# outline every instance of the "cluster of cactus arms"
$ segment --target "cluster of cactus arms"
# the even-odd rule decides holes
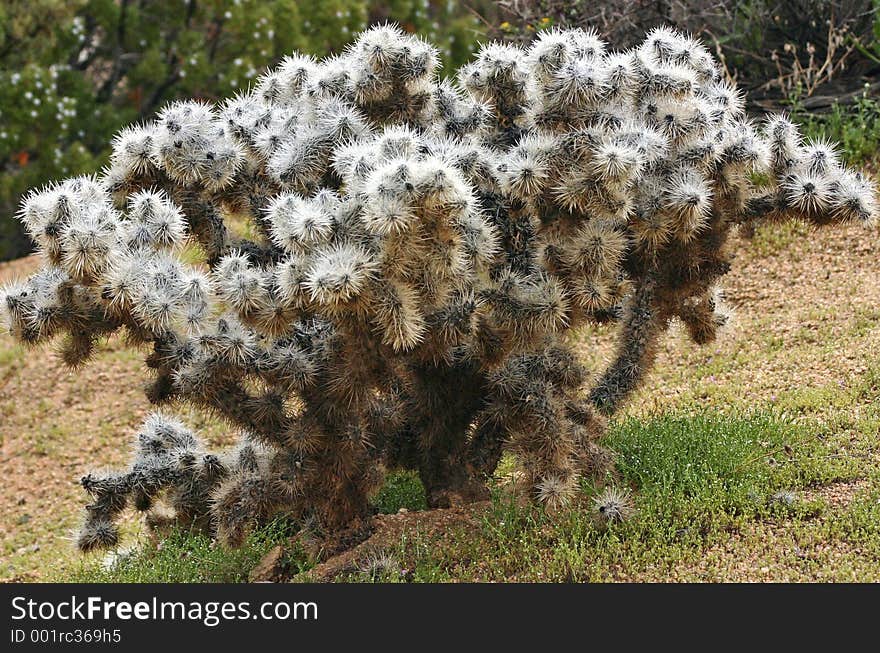
[[[877,209],[870,181],[842,166],[832,145],[803,142],[791,122],[777,115],[758,125],[745,117],[741,97],[698,41],[660,28],[634,50],[612,53],[596,34],[581,30],[546,30],[527,48],[489,43],[451,80],[437,80],[438,56],[433,46],[390,25],[365,31],[345,53],[319,61],[293,54],[249,90],[216,107],[196,101],[170,104],[152,122],[125,130],[115,139],[110,166],[96,178],[74,178],[31,194],[20,215],[47,264],[27,281],[3,289],[2,308],[9,331],[28,344],[63,336],[63,358],[72,367],[85,362],[101,337],[123,329],[130,341],[150,347],[148,399],[161,407],[187,402],[223,417],[242,434],[235,450],[214,454],[165,409],[150,416],[138,432],[132,468],[117,474],[87,475],[81,483],[92,497],[79,543],[84,550],[116,543],[116,517],[129,505],[146,512],[160,504],[235,545],[258,522],[280,512],[339,530],[368,518],[370,497],[387,469],[417,469],[432,507],[478,499],[504,451],[511,452],[535,498],[553,508],[567,503],[583,477],[604,471],[610,459],[599,443],[607,419],[637,387],[652,363],[662,334],[678,319],[696,343],[709,343],[726,320],[715,285],[729,269],[728,237],[736,226],[793,216],[816,223],[872,220]],[[617,348],[607,369],[594,379],[578,361],[566,335],[581,324],[618,321]],[[226,228],[230,218],[251,220],[255,237],[239,240]],[[187,242],[197,242],[205,256],[195,262],[180,255]]]

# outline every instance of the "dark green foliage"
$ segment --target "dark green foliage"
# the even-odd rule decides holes
[[[424,487],[417,473],[411,472],[398,472],[387,475],[382,486],[370,501],[378,513],[393,514],[403,508],[410,511],[423,510],[428,507]]]
[[[839,143],[846,160],[855,164],[876,162],[880,148],[880,102],[866,89],[852,104],[844,105],[835,103],[827,113],[811,113],[805,110],[794,100],[792,107],[792,116],[807,136],[817,139],[824,139]]]
[[[233,3],[221,0],[134,2],[130,0],[9,0],[0,9],[0,261],[30,252],[31,245],[13,216],[21,194],[58,177],[90,173],[106,162],[112,136],[127,123],[152,117],[165,102],[175,98],[200,98],[216,100],[252,83],[269,66],[294,50],[319,55],[341,51],[355,33],[374,23],[394,19],[431,37],[444,51],[445,58],[453,66],[465,61],[480,30],[476,19],[454,3],[420,0],[376,4],[362,0],[247,0]]]

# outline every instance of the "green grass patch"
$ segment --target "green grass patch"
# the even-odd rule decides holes
[[[617,453],[617,466],[625,478],[646,494],[660,494],[664,496],[693,496],[728,495],[743,488],[754,489],[767,483],[769,472],[768,467],[758,464],[761,454],[790,440],[795,426],[765,412],[744,416],[725,416],[709,412],[690,415],[669,415],[650,420],[630,418],[616,424],[605,443]]]
[[[240,548],[233,549],[214,543],[209,536],[178,528],[173,530],[158,544],[147,544],[130,552],[121,550],[103,557],[89,556],[81,561],[79,567],[62,580],[67,582],[132,583],[225,583],[246,582],[248,573],[273,546],[283,542],[292,535],[289,523],[279,519],[251,534]],[[298,570],[303,561],[293,554],[286,563]]]
[[[805,238],[809,233],[811,228],[806,222],[794,219],[783,222],[770,222],[759,225],[752,236],[749,245],[758,257],[766,258],[789,248],[792,244]]]
[[[430,582],[487,580],[508,581],[605,581],[628,578],[699,580],[692,572],[709,549],[753,525],[786,521],[797,531],[798,524],[810,524],[825,510],[821,501],[804,501],[803,490],[835,479],[852,478],[856,471],[848,459],[833,455],[838,446],[829,427],[777,411],[720,412],[699,410],[659,416],[621,419],[613,424],[605,443],[616,452],[617,484],[632,492],[635,514],[623,523],[602,524],[591,500],[600,489],[585,482],[571,509],[552,514],[515,495],[503,484],[494,488],[491,506],[474,524],[454,525],[440,535],[412,530],[386,550],[370,551],[343,580],[351,582],[401,581]],[[108,582],[242,582],[266,550],[291,536],[294,526],[278,521],[252,535],[241,549],[229,550],[203,536],[176,530],[158,546],[150,545],[109,565],[86,561],[68,580]],[[425,508],[424,490],[415,473],[392,473],[372,501],[377,510],[384,513]],[[876,547],[880,537],[877,505],[866,498],[832,531],[835,538],[845,529],[865,547]],[[294,551],[287,562],[293,572],[306,570],[305,556]]]
[[[839,150],[847,161],[853,165],[858,165],[875,161],[880,147],[880,102],[865,92],[851,105],[834,104],[830,112],[823,114],[817,114],[804,111],[795,99],[792,105],[792,117],[799,123],[804,136],[810,139],[825,139],[839,144]]]
[[[842,537],[855,546],[861,547],[862,553],[871,555],[876,559],[880,558],[880,491],[866,492],[856,498],[842,517],[838,519],[832,527],[837,526]]]
[[[427,500],[424,487],[417,473],[412,471],[396,471],[388,474],[383,485],[372,499],[371,503],[379,513],[386,514],[396,513],[402,508],[412,511],[423,510],[427,509]]]
[[[598,521],[590,499],[598,490],[586,484],[575,508],[553,515],[496,488],[490,510],[483,516],[477,528],[454,528],[439,541],[417,531],[406,536],[395,549],[374,553],[360,564],[362,571],[345,576],[345,581],[375,581],[375,560],[382,560],[381,581],[398,578],[423,582],[486,580],[565,581],[602,581],[637,576],[672,578],[682,563],[696,563],[707,548],[756,521],[785,519],[810,520],[822,511],[822,505],[801,500],[799,491],[821,480],[839,475],[833,459],[826,457],[826,444],[806,426],[769,411],[724,415],[709,411],[641,419],[629,418],[614,424],[606,442],[616,453],[621,484],[632,489],[636,512],[629,521],[607,526]],[[401,573],[388,572],[389,564],[398,564]]]

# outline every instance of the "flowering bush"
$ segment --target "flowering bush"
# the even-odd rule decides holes
[[[318,54],[342,49],[354,33],[385,17],[375,4],[362,0],[212,0],[172,2],[144,2],[93,0],[37,0],[0,7],[0,205],[0,261],[28,252],[28,243],[12,216],[20,197],[27,189],[55,178],[93,171],[105,162],[113,134],[125,124],[154,114],[165,102],[176,97],[220,98],[255,81],[264,68],[294,49]],[[430,35],[452,62],[462,62],[469,55],[476,28],[475,20],[452,3],[423,0],[398,0],[382,4],[409,28]]]

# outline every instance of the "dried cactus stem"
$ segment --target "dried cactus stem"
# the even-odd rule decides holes
[[[440,365],[425,363],[413,369],[411,393],[411,408],[413,416],[413,428],[419,435],[418,471],[425,489],[429,507],[441,508],[484,499],[489,496],[485,483],[467,459],[468,447],[467,433],[481,407],[485,384],[484,376],[471,364]]]

